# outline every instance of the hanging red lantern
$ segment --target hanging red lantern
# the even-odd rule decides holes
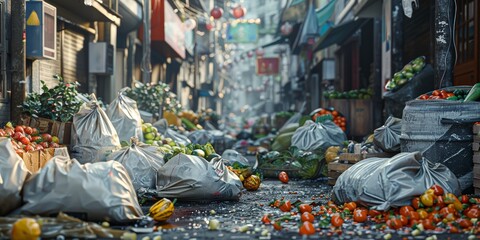
[[[215,19],[219,19],[221,18],[223,14],[223,10],[222,9],[218,7],[215,7],[211,10],[210,15]]]
[[[289,22],[285,22],[281,27],[281,33],[283,36],[287,36],[292,32],[293,28],[293,27]]]
[[[210,23],[207,23],[205,26],[205,28],[209,31],[213,29],[214,27],[214,25]]]
[[[243,17],[245,14],[245,8],[244,8],[240,5],[238,5],[232,9],[232,16],[233,14],[234,18],[238,18],[236,19]]]
[[[255,52],[257,56],[261,57],[262,56],[264,55],[264,51],[263,48],[259,48],[255,50],[257,51]]]

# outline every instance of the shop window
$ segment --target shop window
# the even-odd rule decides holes
[[[477,82],[479,71],[478,72],[479,63],[478,59],[479,55],[479,27],[480,15],[479,17],[480,4],[474,0],[460,0],[456,2],[457,4],[457,8],[455,29],[456,37],[455,41],[457,54],[456,64],[454,72],[454,84],[459,85],[472,85]]]

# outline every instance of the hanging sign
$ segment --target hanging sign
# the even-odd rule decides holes
[[[279,66],[280,58],[278,57],[275,57],[271,58],[257,58],[257,75],[275,75],[279,74]]]

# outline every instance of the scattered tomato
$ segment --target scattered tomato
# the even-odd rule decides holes
[[[301,217],[301,221],[303,222],[307,221],[313,223],[314,221],[314,215],[309,212],[306,212],[302,213]]]
[[[264,215],[261,220],[264,224],[270,224],[271,222],[271,220],[270,220],[268,215]]]
[[[302,225],[299,229],[299,233],[302,235],[310,235],[315,234],[316,231],[314,226],[312,222],[306,221],[304,221]]]
[[[366,209],[362,208],[356,208],[353,213],[353,218],[355,222],[362,223],[366,221],[367,220],[367,216],[368,212]]]
[[[357,206],[358,205],[354,202],[349,202],[344,204],[344,209],[347,209],[352,212],[353,211],[354,211]]]
[[[282,183],[286,183],[285,184],[289,182],[289,178],[287,173],[285,171],[281,171],[278,176],[279,179]]]
[[[434,202],[433,194],[425,193],[420,196],[421,203],[425,206],[429,207],[433,206]]]
[[[331,218],[331,225],[335,227],[341,227],[343,225],[344,221],[342,217],[338,214],[334,214]]]
[[[279,207],[281,211],[286,212],[290,212],[292,207],[291,206],[291,202],[288,200],[284,202],[279,206],[281,207]]]
[[[312,208],[311,205],[307,204],[300,204],[298,207],[298,209],[300,213],[309,212],[311,213],[312,212]]]

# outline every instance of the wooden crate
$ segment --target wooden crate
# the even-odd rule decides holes
[[[363,137],[372,133],[373,133],[373,105],[372,100],[367,99],[363,100],[359,99],[352,99],[350,102],[350,111],[349,118],[350,116],[349,124],[350,122],[349,129],[349,135],[356,137]]]
[[[337,178],[345,171],[350,167],[354,165],[353,164],[338,162],[340,161],[335,161],[333,162],[332,162],[327,165],[328,171],[327,175],[329,179],[328,182],[329,185],[335,185],[336,181]]]
[[[384,158],[389,158],[394,156],[396,154],[394,153],[389,153],[383,152],[381,153],[367,153],[361,154],[347,153],[343,153],[339,155],[339,160],[341,161],[345,161],[349,163],[356,163],[362,160],[375,157]]]
[[[66,147],[61,147],[59,148],[50,148],[23,153],[18,154],[20,155],[20,156],[24,161],[28,170],[33,173],[37,172],[38,171],[45,166],[46,163],[55,156],[64,156],[68,157],[68,151]]]
[[[477,188],[480,188],[480,178],[474,178],[473,181],[473,186]]]
[[[69,145],[71,141],[72,129],[72,122],[62,122],[44,118],[33,118],[29,116],[25,116],[21,118],[21,123],[28,126],[37,128],[41,133],[47,133],[53,136],[57,136],[61,144],[65,145]]]

